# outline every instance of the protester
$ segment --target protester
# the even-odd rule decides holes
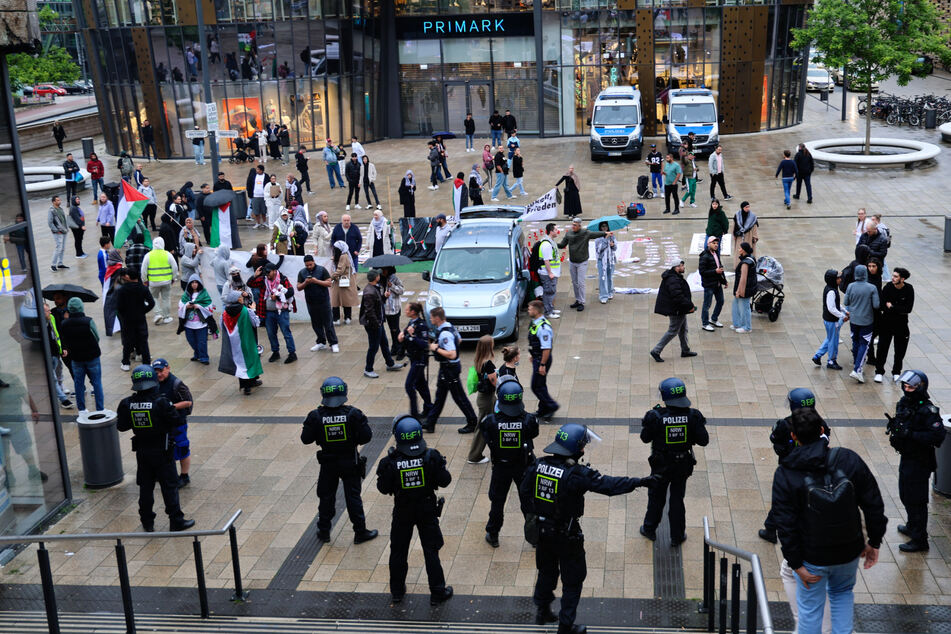
[[[198,274],[192,274],[189,278],[178,305],[179,328],[178,333],[185,332],[187,340],[193,351],[193,355],[190,360],[209,365],[207,342],[209,331],[209,324],[215,324],[214,309],[211,298],[205,289]]]
[[[390,254],[394,252],[392,241],[392,228],[389,222],[383,215],[382,211],[374,210],[368,233],[368,248],[371,257],[373,257],[385,254]]]
[[[272,229],[270,244],[274,252],[280,255],[286,255],[290,253],[290,249],[295,233],[295,226],[291,219],[287,209],[282,209],[279,216]]]
[[[567,172],[554,184],[557,188],[561,183],[565,182],[564,195],[564,215],[570,217],[580,217],[583,213],[580,196],[580,180],[576,173],[573,165],[570,165]]]
[[[469,177],[468,184],[468,192],[472,207],[473,206],[485,204],[482,197],[483,180],[479,170],[479,164],[473,164]]]
[[[193,275],[201,275],[202,267],[202,249],[197,247],[191,243],[184,243],[180,262],[181,284],[182,290],[185,290]]]
[[[689,285],[683,276],[685,268],[683,259],[677,264],[673,266],[662,274],[662,280],[655,303],[654,312],[668,317],[669,322],[668,329],[650,352],[650,356],[657,362],[665,362],[660,355],[667,343],[675,337],[679,337],[681,348],[681,357],[694,357],[698,354],[690,350],[687,329],[687,316],[696,311],[696,306],[693,304]]]
[[[857,265],[854,270],[855,281],[848,285],[843,301],[843,307],[850,322],[852,339],[853,369],[849,376],[860,383],[864,383],[863,369],[872,339],[875,312],[880,308],[880,302],[879,293],[875,286],[868,282],[868,268],[863,265]]]
[[[245,305],[242,293],[232,290],[223,299],[225,306],[221,321],[222,347],[218,368],[219,372],[238,377],[239,387],[245,395],[251,395],[251,388],[260,386],[263,382],[258,378],[264,373],[256,347],[255,329],[259,326],[259,317]]]
[[[125,262],[125,268],[134,269],[138,274],[136,279],[141,279],[141,267],[146,255],[149,253],[150,249],[145,244],[145,235],[140,232],[136,232],[131,235],[132,243],[126,251]]]
[[[391,344],[390,349],[393,356],[397,361],[401,361],[406,355],[403,345],[399,342],[398,337],[401,331],[400,327],[401,299],[404,293],[404,287],[402,281],[397,277],[395,267],[385,267],[380,270],[381,276],[379,284],[384,293],[384,315],[391,337]]]
[[[368,347],[363,375],[372,379],[380,377],[374,370],[373,365],[377,351],[381,352],[388,371],[397,371],[407,364],[403,363],[397,364],[391,356],[384,326],[385,321],[384,312],[385,293],[380,286],[380,272],[371,268],[367,273],[367,283],[363,291],[359,314],[359,323],[363,325],[368,337]]]
[[[331,275],[332,283],[330,294],[333,320],[333,325],[338,326],[341,322],[341,308],[343,308],[343,314],[344,324],[351,324],[352,308],[359,305],[359,299],[356,278],[356,272],[353,259],[349,252],[347,244],[341,240],[333,244],[333,261],[334,269]]]
[[[261,227],[267,227],[266,221],[267,211],[265,198],[267,193],[266,186],[270,181],[270,176],[266,174],[264,165],[259,163],[255,168],[251,169],[246,181],[246,191],[249,198],[251,214],[254,222],[252,229],[257,229]]]
[[[814,161],[811,153],[804,143],[800,143],[796,154],[794,160],[796,167],[796,192],[793,199],[800,199],[801,187],[805,183],[807,195],[807,203],[812,205],[813,199],[811,181],[811,175],[814,170]]]
[[[434,190],[438,189],[438,183],[444,181],[441,177],[441,170],[439,152],[434,141],[427,142],[428,151],[427,158],[429,162],[431,171],[430,179],[431,184],[427,189]]]
[[[910,277],[910,271],[901,267],[895,267],[890,280],[883,288],[881,294],[881,315],[876,363],[876,382],[881,382],[890,345],[893,339],[895,347],[892,371],[893,381],[897,383],[902,372],[903,362],[910,336],[908,325],[908,318],[914,307],[915,296],[913,286],[905,281]]]
[[[508,185],[507,178],[509,171],[509,163],[505,156],[503,147],[499,145],[497,151],[494,156],[495,174],[495,185],[492,191],[491,200],[498,203],[498,194],[500,189],[504,190],[508,199],[514,198],[513,189]]]
[[[603,305],[609,300],[614,298],[614,283],[613,278],[616,260],[617,245],[613,235],[608,232],[609,226],[607,222],[601,222],[598,229],[606,234],[595,239],[595,256],[597,260],[599,292],[599,300]]]
[[[825,287],[823,291],[822,314],[826,337],[812,358],[813,364],[821,366],[822,357],[828,353],[828,361],[826,365],[828,369],[839,370],[843,369],[837,362],[840,329],[843,323],[848,320],[848,315],[841,309],[838,285],[840,278],[838,272],[834,269],[828,269],[824,275]]]
[[[165,250],[165,241],[160,237],[154,239],[152,249],[143,259],[140,272],[142,281],[147,285],[155,300],[156,315],[153,323],[171,323],[172,319],[170,315],[170,296],[171,284],[178,275],[178,267],[172,254]],[[112,244],[107,243],[103,248]]]
[[[415,199],[416,183],[414,174],[412,170],[407,171],[398,189],[399,201],[403,208],[403,216],[409,218],[415,217]]]
[[[707,236],[705,248],[699,257],[698,269],[704,294],[701,311],[702,329],[706,331],[713,331],[717,328],[722,328],[719,318],[724,302],[723,290],[727,285],[724,269],[719,254],[719,236]],[[715,303],[712,317],[708,311],[715,299]]]
[[[440,213],[435,216],[433,222],[435,226],[434,249],[437,255],[448,238],[451,231],[451,227],[449,227],[447,218],[445,214]]]
[[[120,370],[129,371],[131,358],[135,350],[141,357],[143,364],[151,364],[151,357],[148,342],[149,335],[146,314],[155,307],[155,301],[149,290],[141,283],[139,267],[127,267],[125,271],[126,281],[116,289],[116,310],[121,325],[122,355]]]
[[[477,412],[477,420],[481,422],[484,418],[495,412],[496,396],[496,390],[498,375],[494,360],[494,340],[491,335],[484,335],[477,341],[474,357],[473,365],[478,375],[476,404]],[[485,464],[490,460],[483,453],[487,443],[482,433],[475,433],[470,443],[467,459],[468,464]]]
[[[490,145],[484,145],[482,157],[482,167],[485,172],[485,180],[486,184],[489,189],[493,188],[495,170],[494,159]],[[495,144],[494,139],[492,144]]]
[[[259,267],[247,282],[248,287],[258,289],[260,299],[256,304],[256,309],[259,319],[263,317],[271,349],[271,354],[267,361],[276,363],[280,358],[280,345],[277,336],[278,328],[282,333],[288,353],[284,364],[294,363],[297,359],[295,343],[290,328],[290,311],[296,312],[296,302],[291,284],[287,278],[278,270],[279,266],[269,264],[265,267]]]
[[[355,274],[359,269],[359,264],[358,260],[363,240],[362,233],[358,227],[352,223],[351,215],[345,214],[341,218],[341,222],[334,227],[331,237],[331,243],[336,247],[338,241],[342,241],[346,243],[347,251],[350,254],[353,271]]]
[[[589,252],[588,247],[588,241],[605,236],[613,237],[613,232],[591,231],[583,227],[579,216],[572,219],[571,229],[566,231],[562,239],[558,244],[558,248],[568,247],[569,255],[569,268],[575,300],[568,308],[575,308],[580,312],[584,310],[586,301],[585,288]]]
[[[512,187],[513,191],[517,187],[520,191],[522,196],[528,195],[523,185],[524,171],[524,166],[523,159],[520,148],[516,147],[513,154],[509,157],[512,167],[512,175],[514,179],[514,183]],[[509,140],[510,149],[513,140],[518,140],[514,135]]]
[[[231,261],[231,248],[225,244],[221,244],[215,250],[212,262],[212,266],[215,277],[215,283],[220,297],[223,297],[223,289],[225,284],[228,283],[232,266]]]
[[[104,410],[104,395],[101,374],[99,335],[94,321],[85,315],[83,302],[78,297],[71,297],[67,303],[68,317],[59,328],[64,358],[71,365],[76,401],[80,414],[87,414],[85,377],[89,377],[95,398],[96,411]]]
[[[316,263],[313,256],[309,254],[304,256],[304,268],[299,271],[297,281],[297,290],[303,291],[312,327],[316,337],[316,344],[309,349],[315,352],[330,346],[333,353],[339,352],[338,340],[334,329],[329,290],[333,283],[327,269]]]
[[[741,242],[737,251],[737,258],[738,262],[735,271],[732,310],[732,320],[731,329],[740,334],[745,334],[751,332],[752,328],[751,298],[755,292],[757,281],[755,269],[755,262],[751,256],[754,248],[747,242]]]
[[[276,175],[271,174],[269,183],[265,188],[265,192],[264,201],[266,213],[267,227],[272,229],[279,218],[281,213],[285,206],[283,189],[277,181]]]

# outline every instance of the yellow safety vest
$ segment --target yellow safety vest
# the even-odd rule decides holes
[[[165,249],[151,251],[148,256],[148,264],[147,273],[149,282],[160,282],[171,281],[173,278],[173,271],[169,261],[169,254]]]
[[[49,317],[49,323],[52,335],[53,335],[53,343],[55,347],[57,354],[62,354],[61,340],[55,320],[51,314]]]

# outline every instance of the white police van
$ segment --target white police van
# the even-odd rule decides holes
[[[617,86],[607,88],[598,95],[594,104],[590,125],[590,154],[593,161],[601,158],[631,156],[635,159],[640,159],[643,145],[643,134],[640,92],[634,86]]]
[[[692,131],[695,135],[694,145],[696,154],[708,154],[714,151],[719,143],[719,133],[718,124],[721,119],[717,116],[716,100],[711,90],[700,88],[674,89],[669,92],[668,115],[663,118],[666,129],[668,151],[676,156],[684,138]]]

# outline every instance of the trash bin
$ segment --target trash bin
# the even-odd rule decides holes
[[[91,154],[95,152],[94,147],[94,142],[93,138],[87,137],[81,139],[82,146],[84,157],[87,161],[91,158]]]
[[[936,456],[937,466],[934,477],[933,484],[934,491],[947,497],[951,497],[951,442],[946,438],[942,445],[936,451]],[[946,434],[951,433],[951,420],[948,416],[944,416],[943,421]]]
[[[936,109],[930,106],[925,106],[925,125],[926,129],[935,129],[937,126],[937,113]]]
[[[85,485],[89,488],[96,489],[106,488],[122,482],[124,476],[121,458],[118,431],[116,425],[117,417],[116,412],[109,410],[101,410],[78,416],[77,422]]]
[[[829,100],[829,94],[830,94],[828,90],[821,90],[819,95],[821,103],[822,102],[828,102]]]

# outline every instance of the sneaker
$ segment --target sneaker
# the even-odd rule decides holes
[[[174,320],[170,317],[165,317],[167,318],[164,318],[162,323],[164,324],[168,324],[172,322]]]
[[[731,195],[727,195],[723,198],[726,200],[732,200],[734,197]]]
[[[719,328],[723,328],[724,326],[725,325],[718,321],[714,321],[716,322],[711,322],[714,327]]]
[[[787,210],[791,209],[791,205],[790,204],[786,204],[786,208]]]
[[[58,270],[59,269],[55,266],[51,266],[51,270],[54,272],[57,272]]]
[[[66,265],[62,264],[60,264],[59,266],[58,264],[58,269],[69,269],[70,267]]]
[[[489,462],[489,458],[487,456],[483,456],[480,460],[472,461],[474,460],[468,460],[467,458],[467,463],[470,464],[484,464]]]
[[[293,363],[297,360],[297,356],[296,353],[291,352],[285,359],[284,364],[288,364]],[[208,363],[206,362],[202,362],[206,364]]]
[[[850,374],[849,376],[854,379],[858,382],[860,383],[864,383],[864,376],[861,374],[853,370]]]
[[[310,348],[310,350],[315,352],[326,348],[328,346],[325,344],[321,343],[317,343],[317,344]]]
[[[492,198],[491,201],[494,202],[499,202],[499,199],[497,198]]]
[[[438,184],[432,187],[433,190],[438,190],[439,188]]]
[[[345,206],[345,210],[348,211],[352,208],[351,207],[349,204]]]
[[[698,206],[694,203],[690,203],[689,205],[691,208],[695,208]]]
[[[382,210],[382,206],[379,204],[377,204],[376,207],[377,210]]]
[[[63,399],[60,403],[61,407],[65,409],[72,409],[73,407],[73,403],[68,399]]]
[[[883,375],[878,373],[876,373],[873,378],[874,382],[878,383],[882,383],[883,381]]]
[[[826,364],[826,368],[828,369],[835,370],[842,370],[843,368],[834,361],[831,361]]]
[[[701,327],[702,329],[703,330],[712,332],[716,330],[715,329],[711,324],[706,324]]]
[[[601,304],[605,304],[607,303],[607,299],[601,298],[603,299],[599,299],[599,300]]]
[[[361,205],[357,203],[357,204],[354,205],[355,209],[362,209]]]
[[[735,331],[736,329],[735,325],[731,324],[729,327],[730,329]]]
[[[395,363],[392,365],[386,366],[386,370],[389,371],[398,371],[405,367],[407,365],[404,361],[399,363]]]
[[[280,353],[275,351],[276,352],[272,352],[268,359],[268,362],[275,362],[279,360],[280,358]]]
[[[427,189],[431,190],[435,190],[436,188],[435,186],[431,185],[427,187],[429,188]]]
[[[371,370],[370,371],[364,370],[363,375],[369,378],[374,379],[379,378],[379,375],[375,372]]]
[[[821,358],[818,356],[814,356],[813,358],[812,356],[812,361],[817,367],[822,365],[821,364]]]
[[[188,474],[180,474],[178,481],[178,488],[182,488],[187,487],[190,483],[190,478]]]
[[[81,416],[85,416],[89,414],[89,410],[87,409],[82,409],[78,411],[78,415]],[[0,428],[0,429],[4,429],[2,428]]]
[[[739,334],[743,334],[750,333],[752,329],[742,328],[737,328],[736,327],[735,332]]]
[[[340,319],[333,321],[333,325],[335,326],[339,326],[341,323]]]
[[[337,344],[333,344],[331,347],[331,351],[334,353],[338,353],[340,352],[339,345]]]
[[[893,376],[893,382],[898,383],[901,375],[895,374]]]
[[[89,256],[85,254],[81,254],[83,255],[77,255],[76,258],[79,259],[85,259]]]
[[[130,371],[130,366],[127,364],[120,364],[120,369],[123,371]]]
[[[664,362],[664,360],[660,355],[659,353],[652,351],[651,350],[650,355],[656,362]]]
[[[346,318],[344,321],[345,325],[349,325],[351,324],[351,320],[350,318]]]
[[[558,313],[552,313],[548,315],[547,314],[547,318],[552,319],[560,319],[561,315]]]
[[[156,315],[154,319],[154,324],[157,325],[162,321],[162,316],[160,315]]]

